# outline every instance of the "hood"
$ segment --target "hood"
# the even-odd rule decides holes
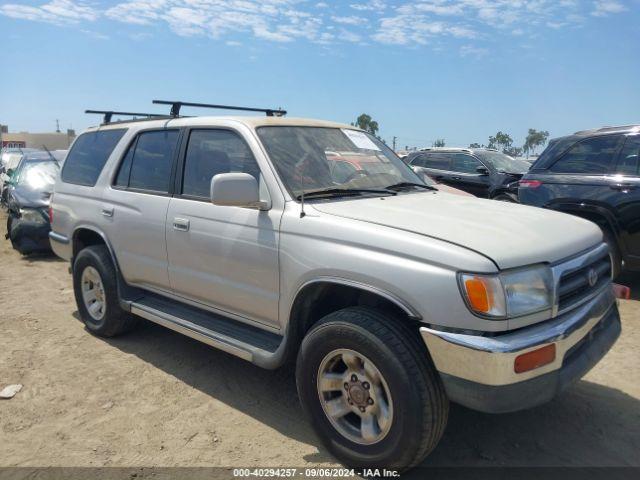
[[[438,190],[438,191],[457,195],[470,197],[474,197],[475,196],[465,191],[449,186],[445,184],[439,184],[441,183],[434,185]]]
[[[323,213],[376,224],[434,238],[465,247],[492,259],[501,270],[537,263],[559,261],[596,245],[602,241],[602,234],[599,228],[591,222],[565,214],[543,209],[516,204],[433,192],[401,194],[394,197],[352,199],[313,203],[313,207]]]
[[[46,207],[49,205],[53,188],[34,189],[22,186],[13,187],[10,193],[12,200],[21,207],[36,208]]]
[[[509,178],[508,179],[509,181],[518,180],[527,172],[501,172],[501,176],[502,175]]]

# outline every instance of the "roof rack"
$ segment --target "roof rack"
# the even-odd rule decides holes
[[[165,117],[167,116],[162,114],[144,113],[125,112],[115,111],[93,110],[85,110],[85,114],[99,114],[104,115],[103,120],[103,124],[107,124],[112,123],[112,119],[113,115],[117,115],[137,117],[155,118],[160,117]]]
[[[274,109],[267,109],[221,105],[197,103],[177,101],[153,100],[153,104],[171,105],[170,116],[175,117],[180,116],[180,109],[184,106],[189,107],[218,109],[244,111],[255,112],[260,112],[264,113],[269,117],[280,117],[286,115],[287,111],[280,109],[282,108]]]

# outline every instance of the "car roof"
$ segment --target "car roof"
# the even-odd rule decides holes
[[[485,148],[475,148],[453,147],[428,147],[412,153],[416,154],[428,152],[447,153],[466,153],[473,154],[477,153],[488,152],[501,153],[497,149]]]
[[[640,124],[632,124],[630,125],[612,126],[608,126],[597,128],[584,130],[575,132],[573,135],[578,136],[593,136],[610,134],[615,133],[640,133]]]
[[[345,124],[329,121],[305,118],[285,117],[251,116],[199,116],[197,117],[182,117],[142,120],[115,122],[94,127],[90,127],[87,131],[91,131],[111,129],[116,129],[126,127],[139,127],[139,129],[196,126],[213,126],[231,122],[239,123],[251,128],[256,128],[266,126],[314,127],[337,128],[345,128],[349,129],[360,130],[359,128]]]

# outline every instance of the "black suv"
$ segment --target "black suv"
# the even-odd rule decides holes
[[[579,132],[552,141],[519,184],[519,198],[521,203],[548,208],[576,215],[595,222],[602,228],[614,262],[614,275],[623,270],[640,271],[640,125],[609,127]]]
[[[480,197],[512,202],[517,202],[518,181],[530,166],[527,162],[515,159],[492,149],[433,148],[412,153],[405,160],[416,172],[425,174],[437,182],[448,185]]]

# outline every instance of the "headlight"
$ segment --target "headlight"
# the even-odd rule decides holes
[[[46,223],[46,220],[40,210],[34,209],[20,209],[20,218],[25,221],[35,223]]]
[[[492,275],[463,273],[459,275],[461,290],[470,309],[477,314],[498,319],[516,317],[545,310],[551,309],[553,301],[552,297],[553,285],[551,270],[545,266],[540,266],[508,271]]]

